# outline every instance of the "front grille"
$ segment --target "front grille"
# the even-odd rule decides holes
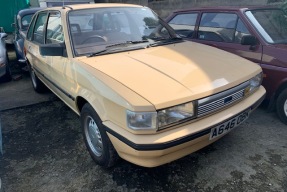
[[[244,91],[247,86],[248,88],[249,82],[244,82],[246,83],[240,84],[240,85],[223,92],[201,99],[198,102],[198,109],[197,116],[200,117],[211,113],[221,109],[243,98],[244,96]]]

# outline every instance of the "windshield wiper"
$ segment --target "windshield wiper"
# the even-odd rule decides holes
[[[164,45],[173,43],[178,42],[182,42],[183,40],[182,38],[178,37],[175,37],[171,38],[161,38],[155,39],[154,38],[155,42],[150,44],[149,46],[153,47],[154,46]]]
[[[128,41],[114,44],[112,44],[105,47],[108,48],[118,46],[126,45],[137,44],[149,42],[148,40],[141,40],[137,41]]]
[[[109,49],[106,49],[105,47],[105,49],[92,53],[87,56],[87,57],[91,57],[102,54],[103,53],[108,52]]]
[[[100,50],[96,52],[90,54],[86,57],[91,57],[105,53],[110,53],[110,51],[114,51],[119,50],[119,48],[111,49],[109,48],[113,47],[126,45],[137,44],[149,42],[148,40],[142,40],[138,41],[128,41],[120,43],[112,44],[105,47],[105,49]]]

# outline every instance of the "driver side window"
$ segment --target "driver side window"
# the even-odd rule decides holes
[[[47,16],[47,13],[46,12],[43,12],[39,13],[35,26],[33,36],[33,41],[38,43],[40,44],[44,44],[44,28]]]
[[[64,42],[64,37],[62,24],[61,20],[61,16],[59,12],[51,12],[49,15],[47,26],[46,39],[46,44],[49,44],[60,43]]]

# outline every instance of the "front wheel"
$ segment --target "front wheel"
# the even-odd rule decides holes
[[[35,73],[35,72],[29,64],[28,65],[29,71],[32,84],[33,87],[36,92],[41,93],[45,92],[46,91],[46,87],[42,82],[37,76]]]
[[[93,160],[98,164],[104,167],[109,167],[113,166],[116,162],[118,158],[118,156],[114,148],[105,131],[101,121],[99,117],[95,111],[90,104],[86,103],[82,109],[80,118],[81,120],[81,124],[83,131],[83,135],[86,146]]]
[[[282,91],[277,99],[276,108],[277,113],[280,119],[283,123],[287,125],[287,89],[283,90],[285,91]]]

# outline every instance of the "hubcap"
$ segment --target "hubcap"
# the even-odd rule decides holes
[[[88,116],[87,120],[86,129],[86,135],[88,144],[93,153],[97,156],[101,156],[103,152],[103,147],[102,138],[98,127],[96,123],[92,117]]]

